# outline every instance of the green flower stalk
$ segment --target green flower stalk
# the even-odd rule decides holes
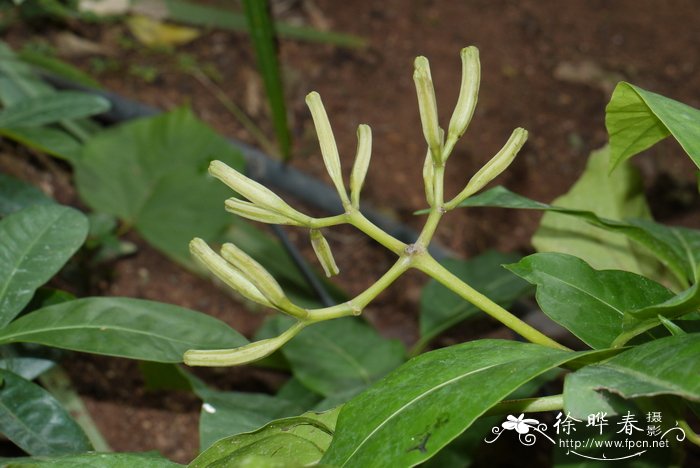
[[[350,178],[350,200],[345,188],[338,151],[331,127],[319,95],[313,91],[306,98],[316,129],[325,166],[346,210],[342,214],[325,218],[313,218],[295,210],[270,190],[218,161],[211,162],[210,173],[249,200],[229,199],[226,203],[226,210],[245,218],[266,223],[285,224],[309,228],[313,249],[327,277],[336,274],[338,270],[329,245],[319,229],[348,223],[398,256],[391,268],[362,293],[342,304],[316,309],[306,309],[292,303],[274,278],[256,261],[232,244],[224,244],[220,257],[198,238],[191,242],[191,252],[220,279],[248,299],[276,309],[295,318],[296,322],[280,336],[228,350],[189,350],[184,357],[188,365],[221,366],[246,364],[267,356],[286,343],[307,326],[323,321],[362,313],[365,307],[407,270],[412,268],[422,271],[509,328],[533,343],[559,349],[568,349],[521,320],[455,276],[429,254],[428,247],[443,215],[462,201],[480,190],[509,166],[527,139],[527,131],[517,128],[502,149],[471,178],[464,189],[449,202],[444,203],[444,183],[445,163],[457,140],[465,133],[474,113],[480,81],[479,51],[472,46],[462,50],[462,82],[459,97],[446,134],[439,127],[435,94],[427,59],[419,56],[415,62],[414,76],[423,130],[428,147],[422,169],[429,215],[417,241],[408,245],[393,237],[368,220],[360,211],[360,194],[370,163],[372,137],[370,127],[359,125],[357,153]]]

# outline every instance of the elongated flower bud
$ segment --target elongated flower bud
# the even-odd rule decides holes
[[[425,157],[422,174],[423,174],[424,187],[425,191],[426,199],[430,207],[435,205],[434,178],[434,167],[431,155],[430,150],[428,150]]]
[[[220,161],[212,161],[209,167],[209,173],[252,202],[259,206],[281,214],[304,225],[307,223],[310,218],[291,207],[272,191],[244,175]]]
[[[295,317],[304,318],[308,315],[307,311],[293,304],[286,296],[278,283],[266,269],[251,257],[233,244],[227,243],[222,246],[221,253],[224,259],[230,263],[248,279],[260,292],[267,300],[280,310]]]
[[[472,118],[477,102],[480,83],[480,68],[479,53],[476,47],[471,46],[463,49],[460,54],[462,63],[462,78],[459,96],[455,109],[451,118],[448,130],[448,141],[455,142],[464,134]]]
[[[416,89],[423,132],[435,164],[441,164],[441,142],[439,128],[436,99],[428,61],[425,57],[420,56],[415,59],[413,77]]]
[[[236,198],[230,198],[225,201],[225,207],[227,211],[250,220],[262,222],[270,224],[287,225],[301,226],[306,225],[289,218],[282,214]]]
[[[311,112],[319,142],[322,155],[327,171],[343,202],[347,202],[348,200],[343,181],[338,150],[331,126],[320,96],[317,92],[311,92],[306,97],[306,102]]]
[[[368,169],[371,157],[372,143],[372,136],[371,129],[368,125],[362,124],[358,126],[357,135],[358,141],[357,152],[350,178],[351,202],[355,208],[359,208],[359,200],[360,194]]]
[[[500,174],[511,164],[518,152],[526,142],[528,133],[524,128],[516,128],[511,135],[509,139],[499,152],[489,161],[472,177],[463,191],[446,205],[446,208],[451,209],[462,201],[480,190],[491,181]]]
[[[252,301],[268,307],[273,307],[269,300],[264,297],[256,287],[237,270],[233,267],[225,260],[217,254],[200,238],[194,238],[189,245],[190,251],[192,255],[218,278],[242,296]]]
[[[314,251],[327,277],[330,277],[338,274],[339,270],[333,256],[330,246],[320,230],[314,229],[310,229],[310,235],[311,243]]]
[[[220,350],[189,350],[185,352],[183,360],[186,365],[193,366],[207,366],[211,367],[240,365],[253,362],[268,356],[285,344],[300,332],[306,325],[302,322],[298,322],[283,333],[276,337],[253,342],[237,348]]]

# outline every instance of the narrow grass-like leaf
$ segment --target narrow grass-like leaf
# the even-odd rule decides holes
[[[87,451],[92,449],[87,437],[79,426],[64,408],[44,389],[6,370],[0,370],[0,432],[31,455],[60,455]]]
[[[69,133],[63,130],[49,127],[10,127],[8,128],[0,128],[0,135],[8,138],[28,147],[44,152],[52,156],[67,160],[73,162],[78,158],[81,150],[81,143]]]
[[[700,334],[687,334],[659,339],[632,348],[601,363],[587,366],[567,376],[564,387],[564,407],[574,415],[583,416],[597,404],[596,411],[606,411],[611,415],[615,413],[614,407],[606,403],[605,392],[611,392],[625,398],[650,397],[660,395],[675,395],[694,402],[700,402]]]
[[[461,433],[490,408],[525,383],[548,370],[580,356],[580,354],[542,347],[537,345],[498,340],[480,340],[437,350],[416,357],[346,404],[340,412],[333,441],[321,462],[335,466],[358,467],[413,466],[428,459]]]
[[[606,125],[610,139],[611,152],[610,165],[611,170],[618,166],[621,162],[632,157],[670,135],[677,140],[696,165],[700,168],[700,110],[625,82],[620,82],[615,89],[610,102],[606,108]]]
[[[88,233],[88,220],[83,214],[71,208],[55,204],[44,204],[31,206],[6,217],[0,221],[0,279],[0,328],[8,324],[31,299],[36,289],[53,277],[83,243]]]
[[[655,282],[637,274],[616,270],[595,270],[582,260],[570,255],[554,253],[542,253],[528,256],[517,263],[506,266],[509,270],[537,286],[536,299],[544,313],[595,349],[609,348],[621,331],[625,312],[661,303],[673,296],[669,290]]]
[[[271,110],[273,123],[281,155],[284,160],[288,160],[291,155],[291,134],[288,124],[282,79],[277,57],[277,52],[275,44],[275,33],[269,12],[269,6],[267,0],[244,0],[243,5],[256,55],[259,68],[265,86],[267,97]]]
[[[27,98],[3,109],[0,112],[0,127],[16,127],[21,126],[32,127],[54,123],[68,119],[76,119],[90,116],[107,111],[111,105],[105,98],[86,93],[73,91],[61,91],[45,95]]]
[[[237,347],[248,343],[241,335],[221,321],[207,315],[172,305],[138,299],[100,297],[80,299],[47,307],[23,316],[0,331],[0,344],[23,342],[37,343],[70,350],[161,362],[182,362],[183,354],[189,349],[216,349]]]

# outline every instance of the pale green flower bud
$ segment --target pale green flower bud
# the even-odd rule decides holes
[[[281,214],[303,225],[307,223],[310,218],[294,209],[272,191],[244,175],[220,161],[212,161],[209,167],[209,173],[252,202],[261,207]]]
[[[227,243],[222,246],[221,253],[224,259],[230,263],[248,279],[260,292],[267,300],[280,310],[290,315],[300,318],[304,318],[308,315],[307,311],[295,305],[287,298],[279,284],[265,268],[243,251],[231,243]]]
[[[300,332],[306,324],[298,322],[280,335],[276,337],[253,342],[237,348],[220,350],[189,350],[185,352],[183,360],[186,365],[193,366],[207,366],[211,367],[220,366],[231,366],[249,363],[265,358],[280,348]]]
[[[218,278],[242,296],[252,301],[267,307],[273,307],[269,300],[263,296],[257,288],[237,270],[233,267],[225,260],[217,254],[200,238],[194,238],[189,245],[190,251],[192,255]]]
[[[225,207],[227,211],[250,220],[271,224],[286,225],[303,226],[307,225],[293,220],[282,214],[236,198],[230,198],[225,201]]]
[[[479,53],[476,47],[471,46],[463,49],[460,54],[462,63],[462,78],[459,96],[455,109],[451,118],[448,130],[448,141],[447,146],[450,147],[464,134],[472,118],[477,102],[480,83],[480,68]]]
[[[372,143],[372,136],[371,129],[368,125],[362,124],[358,126],[357,135],[358,141],[357,152],[350,178],[351,202],[355,208],[359,208],[359,200],[360,194],[368,169],[371,157]]]
[[[446,209],[452,209],[459,203],[480,190],[506,169],[511,163],[527,140],[528,132],[522,128],[516,128],[511,135],[509,139],[499,152],[489,161],[472,177],[463,191],[446,205]]]
[[[306,97],[306,102],[311,112],[319,142],[322,155],[327,171],[343,202],[348,202],[347,194],[344,186],[338,150],[331,126],[320,96],[317,92],[311,92]]]
[[[311,243],[314,251],[327,277],[330,277],[338,274],[339,270],[333,256],[330,246],[320,230],[314,229],[310,229],[310,235]]]
[[[415,59],[413,77],[416,89],[422,126],[424,135],[434,161],[436,165],[441,164],[441,156],[442,148],[439,128],[437,107],[435,94],[428,61],[425,57],[420,56]]]

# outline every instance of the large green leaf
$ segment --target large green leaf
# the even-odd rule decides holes
[[[102,97],[86,93],[73,91],[60,91],[54,93],[27,98],[6,107],[0,111],[0,127],[34,127],[58,122],[68,119],[76,119],[86,117],[107,111],[110,106],[109,101]]]
[[[610,404],[606,393],[611,392],[626,398],[647,397],[661,395],[674,395],[696,402],[700,400],[700,334],[687,334],[658,339],[632,348],[601,363],[587,366],[567,376],[564,387],[564,407],[574,415],[591,414],[600,411],[615,415],[615,406]]]
[[[437,350],[416,357],[346,404],[341,411],[333,440],[322,461],[331,465],[367,467],[400,466],[412,466],[429,458],[466,429],[481,415],[520,386],[541,374],[581,355],[580,354],[547,348],[537,345],[498,340],[480,340]]]
[[[89,453],[52,458],[45,458],[37,457],[13,460],[9,466],[13,468],[111,468],[172,468],[183,467],[184,465],[172,462],[156,452],[134,453],[99,453],[93,452]]]
[[[33,380],[41,375],[45,372],[54,367],[56,363],[50,360],[46,359],[30,357],[10,357],[6,358],[0,359],[0,368],[9,371],[22,378],[29,381]]]
[[[606,125],[610,139],[611,155],[609,168],[613,169],[623,161],[637,154],[670,135],[677,140],[696,165],[700,168],[700,110],[625,82],[620,82],[615,89],[610,102],[606,108]]]
[[[557,252],[566,253],[582,258],[597,269],[615,269],[629,271],[653,278],[657,278],[659,264],[652,258],[638,252],[627,237],[617,233],[603,231],[585,221],[575,219],[558,213],[548,212],[543,216],[539,228],[532,239],[532,244],[538,252]],[[629,165],[620,166],[620,170],[608,175],[607,164],[609,153],[608,148],[591,153],[585,172],[567,193],[553,201],[554,205],[572,209],[594,211],[599,216],[619,220],[627,218],[650,218],[650,213],[645,200],[640,177],[634,168]]]
[[[572,209],[547,204],[535,201],[514,193],[503,187],[499,186],[466,200],[458,206],[465,207],[496,207],[550,211],[558,214],[576,217],[596,227],[615,233],[620,233],[647,249],[674,273],[682,284],[693,282],[698,275],[698,264],[700,264],[700,231],[681,227],[672,227],[659,224],[652,221],[641,219],[633,219],[622,222],[600,217],[591,211]]]
[[[204,451],[217,441],[228,436],[254,430],[275,419],[300,414],[305,410],[295,404],[281,398],[259,393],[225,392],[208,389],[200,389],[196,392],[203,401],[199,424],[200,450]]]
[[[0,128],[0,134],[23,145],[62,159],[73,161],[77,158],[81,150],[81,143],[67,132],[60,129],[48,127],[10,127],[6,128]]]
[[[41,191],[32,185],[4,174],[0,173],[0,218],[35,204],[53,204],[55,202]]]
[[[210,241],[221,237],[232,219],[223,209],[223,201],[232,195],[230,189],[207,175],[207,168],[211,160],[218,159],[242,171],[243,159],[226,140],[200,121],[186,107],[166,114],[132,121],[101,133],[85,144],[81,159],[76,165],[76,183],[81,196],[94,210],[115,215],[128,224],[133,225],[146,240],[167,255],[187,265],[192,265],[187,245],[193,237],[201,237]]]
[[[622,325],[625,312],[661,303],[672,297],[673,293],[658,283],[636,274],[617,270],[595,270],[582,260],[571,255],[554,253],[542,253],[528,256],[517,263],[505,267],[511,271],[537,286],[536,299],[544,313],[595,349],[600,349],[609,347],[622,330]]]
[[[282,353],[291,365],[294,376],[310,389],[324,396],[330,396],[343,392],[349,398],[402,364],[405,359],[405,349],[399,341],[383,339],[371,326],[359,319],[349,317],[320,323],[305,329],[282,348]],[[287,328],[288,321],[281,319],[278,323],[278,333]]]
[[[59,205],[45,205],[32,206],[8,216],[0,221],[0,294],[0,328],[8,324],[31,299],[36,289],[53,277],[66,262],[84,242],[88,231],[88,222],[83,214],[71,208]]]
[[[496,251],[489,251],[474,258],[467,260],[448,259],[440,263],[455,275],[503,307],[508,307],[518,298],[532,288],[526,282],[502,268],[501,264],[514,262],[521,258],[517,255],[501,253]],[[436,336],[449,328],[466,319],[479,314],[480,310],[457,295],[435,280],[431,280],[423,289],[421,295],[420,330],[421,337],[419,343],[414,349],[421,349]]]
[[[300,416],[276,420],[255,431],[236,435],[222,439],[200,455],[190,464],[190,468],[230,468],[248,466],[260,466],[260,460],[280,463],[284,466],[309,466],[316,463],[320,460],[331,441],[339,408],[325,413],[306,413]],[[256,464],[247,464],[251,457],[260,457]]]
[[[28,453],[32,455],[59,455],[86,451],[92,449],[87,437],[79,426],[52,396],[39,386],[22,378],[11,372],[0,369],[0,432]]]
[[[0,331],[0,344],[19,342],[28,342],[85,352],[161,362],[182,362],[183,353],[190,349],[217,349],[238,347],[248,343],[243,337],[218,319],[187,309],[163,303],[127,298],[96,297],[76,300],[43,308],[21,317]]]

